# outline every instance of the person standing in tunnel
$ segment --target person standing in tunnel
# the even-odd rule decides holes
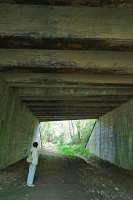
[[[38,142],[33,142],[31,150],[29,155],[27,159],[27,163],[28,162],[30,163],[29,168],[29,170],[27,180],[27,186],[32,187],[35,185],[33,183],[36,170],[36,168],[38,164],[39,151],[38,148]]]

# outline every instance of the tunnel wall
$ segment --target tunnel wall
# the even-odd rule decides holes
[[[98,120],[91,136],[89,142],[87,146],[93,154],[94,154],[101,158],[117,165],[126,169],[133,170],[133,100],[132,100],[127,103],[124,104],[118,108],[110,112],[102,117]]]
[[[0,81],[0,169],[12,164],[25,157],[30,146],[32,140],[33,134],[35,128],[38,124],[38,121],[26,107],[23,103],[21,103],[17,95],[15,90],[10,88],[1,80]]]

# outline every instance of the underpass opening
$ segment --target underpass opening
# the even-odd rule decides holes
[[[96,123],[96,119],[89,119],[87,120],[72,120],[45,122],[41,122],[40,125],[40,133],[41,143],[43,151],[47,151],[51,154],[52,153],[56,153],[61,154],[67,156],[77,156],[86,159],[88,158],[90,154],[88,149],[86,147],[93,130]]]

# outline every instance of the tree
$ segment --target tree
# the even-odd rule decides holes
[[[41,142],[45,143],[49,142],[58,143],[69,143],[76,144],[83,143],[85,144],[89,137],[89,135],[90,135],[95,122],[95,120],[70,120],[70,121],[52,122],[45,122],[41,123],[41,137],[43,141]]]

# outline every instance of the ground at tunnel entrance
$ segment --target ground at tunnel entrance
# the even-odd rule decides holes
[[[25,184],[25,180],[28,169],[27,163],[23,160],[16,164],[7,168],[6,170],[1,171],[0,176],[0,200],[133,200],[133,173],[118,168],[112,165],[94,158],[90,158],[88,165],[82,160],[78,158],[66,157],[59,155],[48,154],[43,153],[40,160],[35,181],[36,186],[33,188],[27,188]]]

